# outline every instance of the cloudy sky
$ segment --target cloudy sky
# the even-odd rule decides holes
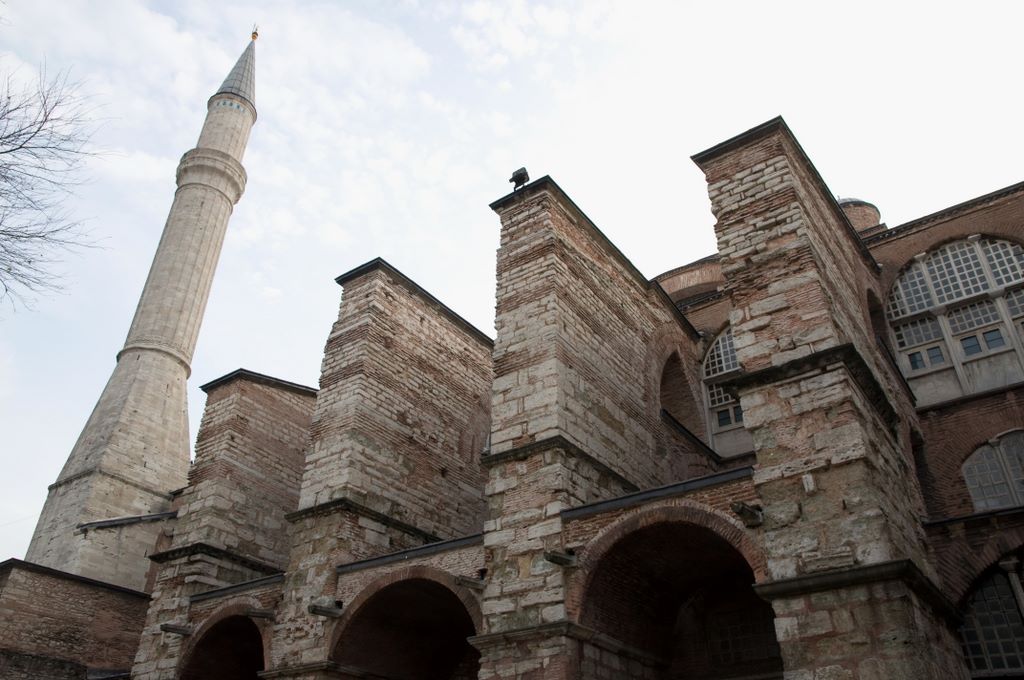
[[[177,160],[195,144],[209,98],[247,43],[251,25],[258,22],[256,123],[247,152],[248,188],[232,217],[194,362],[189,398],[193,438],[204,400],[197,386],[240,366],[315,387],[322,349],[342,293],[332,278],[380,255],[491,336],[498,221],[486,205],[507,192],[511,171],[525,164],[534,178],[550,174],[648,277],[714,252],[713,223],[702,177],[688,156],[779,114],[784,116],[834,193],[873,201],[891,226],[1023,179],[1022,3],[905,3],[794,3],[479,1],[169,2],[10,0],[0,6],[0,72],[31,77],[44,62],[50,73],[68,69],[95,107],[97,155],[68,209],[87,223],[99,247],[68,258],[62,267],[66,291],[37,300],[32,310],[0,308],[0,558],[23,555],[46,494],[107,379],[129,324],[171,201]]]

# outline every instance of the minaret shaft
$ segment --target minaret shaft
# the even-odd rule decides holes
[[[26,557],[29,561],[140,590],[145,588],[148,559],[161,526],[160,521],[143,517],[169,511],[170,492],[185,485],[189,462],[186,381],[230,215],[245,188],[246,175],[241,163],[250,130],[256,118],[252,90],[254,51],[251,43],[217,94],[209,99],[207,116],[196,148],[184,154],[177,170],[177,190],[123,349],[118,354],[116,367],[57,480],[51,487]],[[144,518],[117,523],[115,527],[89,527],[90,522],[128,517]]]

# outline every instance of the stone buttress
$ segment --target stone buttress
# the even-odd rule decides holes
[[[741,400],[747,429],[752,433],[757,459],[754,482],[765,511],[760,536],[767,559],[768,579],[755,589],[774,605],[776,629],[788,677],[891,678],[951,677],[961,666],[947,620],[951,607],[938,592],[919,519],[924,513],[911,450],[911,430],[917,422],[911,395],[865,322],[867,305],[864,283],[878,276],[875,263],[781,118],[776,119],[693,157],[707,177],[727,292],[732,302],[731,323],[743,375],[731,382]]]

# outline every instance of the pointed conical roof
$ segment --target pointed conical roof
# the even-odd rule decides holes
[[[253,39],[246,48],[220,87],[215,94],[227,93],[236,95],[243,98],[255,107],[255,39]]]

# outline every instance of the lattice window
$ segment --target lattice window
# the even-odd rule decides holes
[[[733,403],[733,398],[719,385],[712,384],[708,386],[708,393],[709,405],[713,408]]]
[[[984,445],[975,451],[964,463],[962,471],[976,511],[982,511],[1024,505],[1024,431],[1016,431],[1003,436],[997,443]]]
[[[1024,315],[1024,288],[1019,288],[1012,291],[1007,292],[1006,299],[1011,316],[1015,318]]]
[[[965,658],[972,673],[1003,672],[1024,669],[1024,624],[1007,575],[994,572],[973,594],[960,632]]]
[[[776,658],[780,652],[775,637],[774,625],[771,616],[759,611],[755,612],[744,610],[717,614],[710,617],[708,629],[708,638],[712,663],[716,665],[733,665],[745,662]]]
[[[969,241],[957,241],[941,248],[927,259],[927,269],[939,304],[971,295],[989,289],[990,285],[986,277],[975,244]]]
[[[973,454],[963,466],[963,472],[975,509],[981,511],[1015,505],[1006,471],[998,451],[990,446],[984,446]]]
[[[916,262],[900,277],[892,289],[889,300],[889,317],[898,318],[924,310],[934,305],[932,295],[925,278],[923,269]]]
[[[911,347],[942,338],[942,332],[937,320],[929,317],[915,320],[892,327],[899,348]]]
[[[958,393],[965,394],[990,388],[1002,379],[1011,383],[1024,377],[1024,356],[1002,357],[998,366],[987,358],[994,353],[1020,353],[1024,310],[1024,246],[1008,241],[985,238],[972,238],[947,244],[909,264],[893,284],[886,309],[894,347],[900,350],[898,361],[908,379],[941,372],[940,378],[910,382],[914,391],[935,390],[933,399]],[[930,397],[928,393],[918,393],[919,404]],[[993,371],[1003,372],[1003,378],[993,375]],[[967,370],[967,362],[979,362]],[[960,300],[959,307],[948,304]]]
[[[995,281],[997,285],[1004,286],[1024,280],[1024,249],[1018,244],[1002,241],[983,240],[981,244]]]
[[[732,330],[731,328],[720,334],[713,344],[705,360],[704,367],[704,374],[705,378],[716,376],[738,369],[739,365],[734,347]]]
[[[998,443],[1008,470],[1013,490],[1019,499],[1024,499],[1024,432],[1015,432],[1004,436]]]
[[[951,331],[956,334],[965,332],[999,321],[999,314],[995,304],[990,299],[964,306],[949,312],[948,317]]]

